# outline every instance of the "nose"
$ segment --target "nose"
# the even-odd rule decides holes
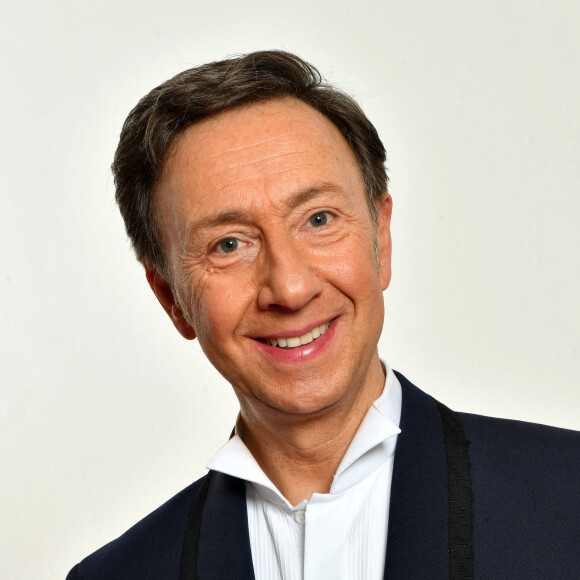
[[[267,310],[275,309],[293,311],[299,310],[305,306],[322,291],[322,282],[315,269],[315,261],[309,258],[306,250],[296,247],[292,240],[284,236],[278,236],[268,243],[263,262],[259,265],[261,276],[261,282],[258,294],[258,305],[260,309]]]

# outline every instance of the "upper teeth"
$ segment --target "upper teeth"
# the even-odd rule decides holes
[[[279,337],[281,338],[268,339],[269,344],[273,346],[277,346],[285,348],[295,348],[310,343],[326,332],[330,325],[330,323],[326,323],[314,328],[303,335],[296,337]]]

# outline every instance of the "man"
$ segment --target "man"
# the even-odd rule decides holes
[[[376,347],[383,325],[382,293],[390,283],[392,201],[386,187],[385,151],[375,129],[351,98],[324,83],[315,69],[292,54],[274,51],[255,53],[185,71],[145,96],[126,120],[113,166],[119,206],[150,286],[179,332],[187,339],[197,338],[207,357],[232,385],[241,405],[234,435],[209,463],[210,472],[120,537],[80,563],[69,575],[71,579],[217,578],[304,579],[447,578],[574,578],[580,573],[579,534],[578,435],[569,431],[454,413],[423,393],[381,361]]]

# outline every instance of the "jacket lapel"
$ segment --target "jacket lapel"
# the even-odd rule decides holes
[[[197,576],[199,580],[230,580],[234,578],[254,579],[254,573],[250,546],[247,515],[245,485],[243,481],[218,472],[213,472],[207,493],[201,523],[198,547]]]
[[[394,461],[390,505],[385,572],[384,579],[410,578],[449,578],[448,532],[448,494],[445,445],[440,414],[437,409],[435,400],[418,389],[400,374],[396,373],[402,387],[402,414]]]

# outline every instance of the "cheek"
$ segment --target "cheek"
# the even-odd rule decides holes
[[[348,243],[340,244],[332,247],[332,252],[324,256],[320,256],[319,266],[326,278],[332,281],[333,285],[354,300],[368,298],[382,291],[380,287],[379,270],[375,255],[375,250],[372,241],[365,235],[353,235],[348,239]]]
[[[232,280],[229,276],[217,274],[207,275],[197,297],[194,318],[197,336],[204,350],[218,345],[232,336],[248,311],[251,301],[248,290],[248,284],[237,280]]]

